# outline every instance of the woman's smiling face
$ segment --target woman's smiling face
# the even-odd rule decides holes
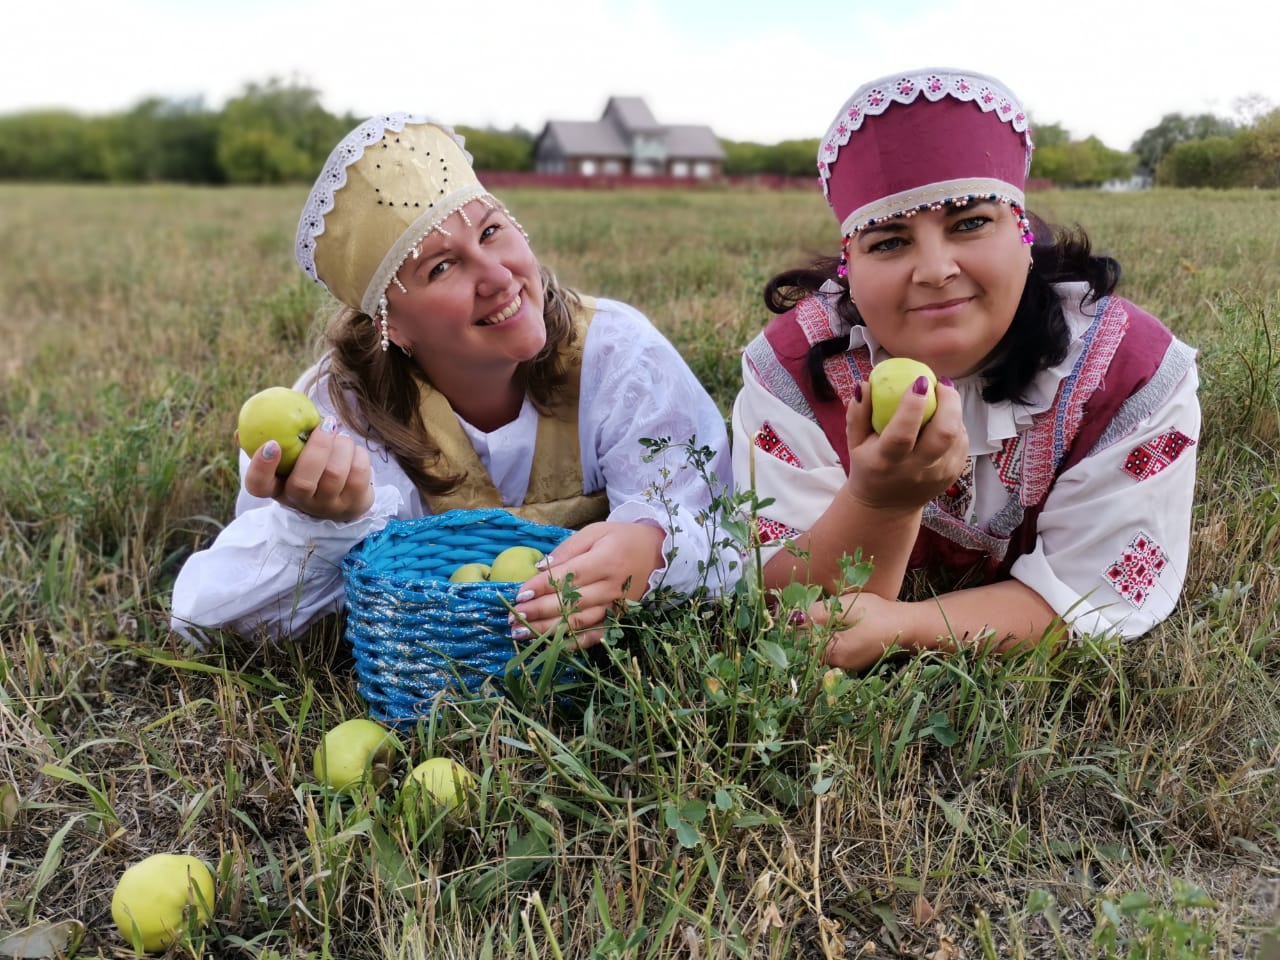
[[[956,379],[977,371],[1008,330],[1025,287],[1031,249],[1023,243],[1016,216],[1006,204],[986,199],[898,218],[863,229],[849,241],[849,292],[870,333],[892,355],[924,361],[939,375]]]
[[[518,365],[536,357],[546,343],[542,284],[536,260],[522,232],[502,210],[473,200],[420,242],[417,258],[407,258],[398,275],[403,291],[394,281],[387,291],[389,339],[410,351],[434,386],[447,394],[476,380],[488,381],[506,372],[513,376]]]

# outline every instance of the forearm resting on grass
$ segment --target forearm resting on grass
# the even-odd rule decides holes
[[[794,546],[777,551],[764,567],[764,580],[766,588],[781,588],[794,581],[819,585],[828,593],[838,593],[843,587],[842,557],[852,558],[860,551],[861,559],[872,562],[873,570],[863,590],[893,600],[901,591],[908,558],[919,529],[922,508],[887,509],[868,506],[858,500],[844,487],[832,500],[830,505],[809,530],[794,541]]]
[[[841,598],[843,624],[826,649],[824,659],[832,665],[858,670],[873,666],[892,646],[913,653],[936,649],[951,653],[977,643],[1001,654],[1050,637],[1054,643],[1066,637],[1066,630],[1055,612],[1038,593],[1016,579],[957,591],[920,601],[887,600],[874,594],[850,593]],[[828,600],[812,606],[810,614],[821,623],[829,621]]]

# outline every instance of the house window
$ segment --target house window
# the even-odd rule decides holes
[[[654,162],[646,160],[635,160],[633,163],[633,174],[637,176],[653,176],[660,172],[657,166]]]
[[[579,173],[586,176],[592,176],[596,174],[597,170],[597,165],[595,160],[591,159],[581,159],[579,166]]]
[[[707,161],[699,161],[694,164],[693,173],[695,177],[702,179],[710,178],[714,173],[714,169],[713,164]]]
[[[688,177],[690,172],[689,162],[682,160],[672,160],[670,172],[673,177]]]
[[[606,175],[621,175],[624,171],[621,161],[614,159],[604,160],[602,167],[602,173]]]

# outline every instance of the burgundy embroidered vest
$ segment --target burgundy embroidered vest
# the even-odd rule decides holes
[[[1052,406],[1035,417],[1030,428],[1007,441],[991,458],[1010,496],[1006,506],[980,528],[948,511],[948,493],[927,504],[909,563],[911,569],[946,570],[955,575],[978,574],[983,581],[1006,580],[1014,560],[1035,548],[1038,517],[1056,477],[1089,454],[1108,431],[1154,409],[1189,365],[1192,352],[1169,350],[1177,341],[1157,319],[1121,297],[1107,297],[1094,304],[1093,321],[1083,337],[1085,347],[1070,373],[1062,380]],[[829,356],[822,365],[837,398],[818,398],[806,361],[811,345],[832,337],[834,306],[821,294],[803,299],[794,309],[773,319],[747,349],[748,360],[768,390],[820,425],[847,472],[849,465],[844,413],[855,382],[866,381],[872,365],[866,347]],[[1170,367],[1161,391],[1144,390],[1165,366]]]

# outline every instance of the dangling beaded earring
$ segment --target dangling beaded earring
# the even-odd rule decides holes
[[[378,308],[379,324],[381,337],[380,342],[381,349],[384,353],[388,351],[390,344],[388,326],[388,304],[385,295],[380,298]]]
[[[1010,199],[1009,204],[1011,209],[1017,218],[1017,224],[1022,234],[1022,243],[1029,245],[1034,244],[1035,238],[1029,219],[1024,212],[1021,206]]]
[[[837,275],[842,278],[847,277],[848,273],[848,251],[852,235],[847,233],[842,240],[842,245],[837,272]]]

